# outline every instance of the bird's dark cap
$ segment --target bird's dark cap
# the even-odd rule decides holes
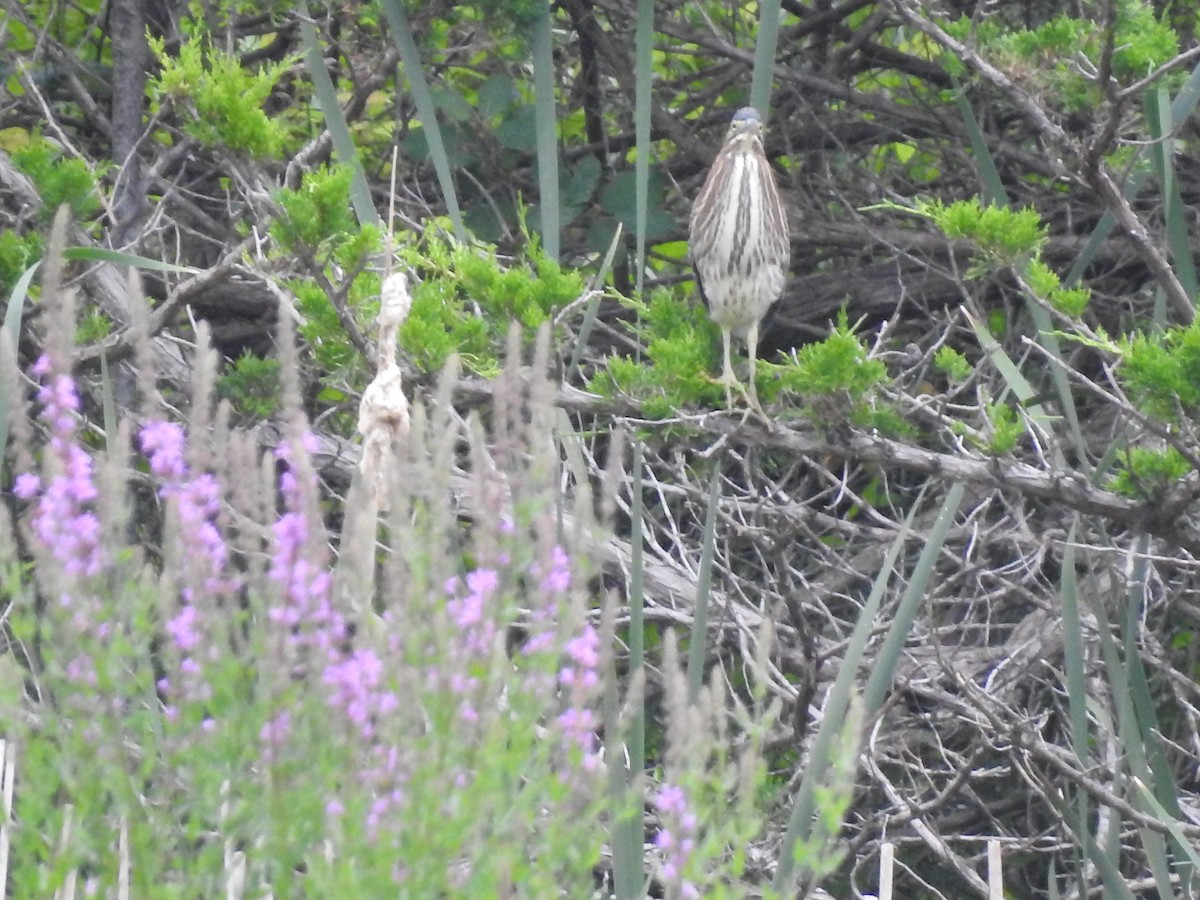
[[[736,112],[733,117],[733,122],[746,122],[761,123],[761,118],[757,110],[753,107],[743,107]]]

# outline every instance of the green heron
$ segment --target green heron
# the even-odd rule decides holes
[[[757,399],[755,377],[759,322],[782,292],[790,258],[790,244],[786,211],[763,147],[763,125],[757,110],[749,107],[738,110],[692,209],[689,233],[689,252],[701,294],[714,321],[722,330],[724,367],[719,383],[725,386],[727,406],[732,406],[731,388],[738,387],[758,414],[763,414]],[[749,361],[748,392],[733,374],[730,355],[731,335],[745,339]]]

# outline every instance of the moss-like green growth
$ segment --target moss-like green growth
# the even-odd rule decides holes
[[[623,300],[625,305],[637,312],[637,323],[634,328],[646,347],[646,358],[611,357],[605,370],[592,379],[590,388],[606,395],[617,393],[636,398],[642,405],[644,414],[651,418],[667,418],[683,408],[714,407],[724,403],[724,388],[714,383],[712,374],[718,367],[716,348],[720,346],[720,332],[701,307],[681,301],[673,291],[661,290],[653,293],[647,301]]]
[[[972,366],[965,356],[954,348],[944,345],[937,350],[934,356],[934,365],[945,374],[951,381],[956,383],[966,381],[973,372]]]
[[[310,348],[320,369],[335,380],[358,381],[365,369],[328,292],[336,292],[344,297],[343,315],[352,319],[360,332],[367,333],[378,310],[380,277],[370,264],[382,248],[382,233],[377,226],[359,226],[350,201],[351,170],[344,166],[320,167],[306,173],[301,185],[297,190],[282,189],[274,196],[282,211],[269,230],[280,251],[295,256],[311,275],[290,280],[287,285],[295,293],[302,320],[298,330]]]
[[[765,364],[773,378],[765,385],[760,384],[760,391],[765,400],[783,394],[798,395],[803,401],[802,408],[807,415],[827,424],[846,422],[857,427],[890,435],[910,433],[911,429],[893,408],[879,396],[878,389],[887,382],[888,374],[883,361],[870,358],[868,347],[856,332],[856,325],[851,325],[843,308],[829,337],[799,349],[789,363],[779,366]]]
[[[1183,328],[1173,328],[1162,334],[1151,335],[1137,334],[1120,345],[1123,361],[1118,374],[1130,397],[1143,411],[1162,420],[1172,422],[1178,421],[1181,414],[1192,418],[1200,413],[1200,324],[1195,323]]]
[[[283,213],[271,226],[271,234],[284,250],[297,253],[314,254],[320,249],[332,251],[349,241],[360,231],[350,201],[351,168],[345,166],[319,167],[304,174],[302,186],[297,190],[283,189],[277,192],[276,199]]]
[[[1098,68],[1108,40],[1101,22],[1091,18],[1075,18],[1059,15],[1032,29],[1011,30],[998,20],[976,20],[965,16],[947,26],[947,31],[959,40],[969,41],[996,65],[1012,74],[1013,78],[1042,98],[1051,98],[1066,111],[1081,112],[1097,106],[1103,96],[1092,75],[1079,61],[1086,60],[1093,71]],[[1151,5],[1140,0],[1118,0],[1111,56],[1112,75],[1118,83],[1131,84],[1178,56],[1181,40],[1168,21],[1168,13],[1160,18]],[[1169,90],[1181,83],[1186,73],[1167,73],[1161,81]],[[960,60],[945,57],[947,68],[960,76],[966,71]]]
[[[229,400],[236,415],[246,421],[255,422],[267,419],[276,413],[280,406],[279,375],[279,363],[277,359],[260,357],[247,353],[233,363],[219,379],[217,386],[218,397]]]
[[[109,336],[113,331],[113,321],[103,312],[97,308],[88,308],[80,319],[76,329],[75,343],[81,346],[98,342]]]
[[[869,393],[887,379],[886,367],[880,360],[868,358],[868,348],[855,332],[844,309],[839,315],[838,322],[827,339],[806,346],[797,351],[794,364],[782,368],[778,388],[811,398],[830,397],[847,397],[852,404],[866,399]]]
[[[996,456],[1004,456],[1013,452],[1025,431],[1023,422],[1015,409],[1006,403],[992,403],[987,405],[985,410],[988,424],[988,436],[986,448],[989,453]]]
[[[31,178],[41,199],[41,216],[47,222],[62,204],[67,204],[76,218],[86,218],[101,208],[96,188],[96,176],[81,159],[63,158],[62,153],[56,146],[39,137],[13,152],[12,158],[16,167]]]
[[[160,67],[159,74],[149,82],[151,95],[158,102],[175,101],[186,111],[185,131],[206,146],[221,146],[257,159],[278,158],[286,142],[287,128],[264,113],[262,107],[280,79],[297,60],[290,57],[255,72],[244,69],[236,56],[214,48],[206,37],[199,36],[187,39],[175,53],[168,54],[161,39],[150,38],[150,45]]]
[[[898,207],[928,218],[949,238],[970,240],[978,249],[982,258],[967,273],[968,277],[976,277],[1003,268],[1009,268],[1022,278],[1029,291],[1067,316],[1078,317],[1083,313],[1092,295],[1087,288],[1063,288],[1059,276],[1040,258],[1047,236],[1047,229],[1036,210],[1029,208],[1014,210],[999,206],[982,204],[978,197],[946,204],[936,199],[919,201],[911,207]]]
[[[413,306],[399,333],[401,345],[418,368],[430,374],[439,371],[451,353],[459,353],[465,369],[489,377],[499,371],[499,360],[510,322],[517,321],[529,336],[585,290],[582,275],[564,269],[532,247],[525,259],[501,260],[492,246],[454,244],[432,226],[420,239],[400,250],[401,257],[420,278],[413,288]]]
[[[29,267],[42,253],[42,241],[39,235],[32,232],[22,236],[10,229],[0,231],[0,293],[6,297],[19,279]]]
[[[435,373],[441,369],[451,354],[458,353],[463,361],[464,368],[477,374],[492,375],[498,372],[497,349],[490,340],[488,322],[476,311],[469,308],[468,300],[452,280],[438,279],[419,283],[414,289],[412,308],[400,331],[400,343],[416,366],[425,373]]]
[[[1141,499],[1150,499],[1169,488],[1192,471],[1191,465],[1174,447],[1164,449],[1130,448],[1121,461],[1121,468],[1109,483],[1110,489],[1122,494]]]
[[[1011,265],[1021,263],[1038,255],[1046,239],[1047,230],[1036,210],[1030,209],[1013,210],[993,205],[984,206],[977,197],[972,199],[945,204],[936,199],[919,203],[916,210],[931,219],[950,239],[969,239],[990,259],[1000,264]]]

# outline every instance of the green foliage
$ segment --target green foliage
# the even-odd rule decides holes
[[[1179,36],[1167,21],[1158,17],[1150,4],[1133,0],[1123,0],[1117,3],[1117,32],[1113,56],[1113,67],[1115,76],[1131,81],[1143,78],[1178,55],[1180,51]]]
[[[76,332],[76,344],[84,345],[98,342],[109,336],[113,331],[113,322],[104,312],[95,308],[90,308],[85,311],[79,322]]]
[[[297,300],[297,307],[302,320],[297,330],[314,355],[314,363],[328,378],[331,373],[343,373],[351,368],[357,360],[357,353],[344,331],[341,321],[328,296],[320,286],[310,280],[296,279],[287,283]]]
[[[773,376],[762,393],[765,399],[788,393],[798,395],[805,400],[804,410],[807,415],[828,423],[847,422],[860,428],[890,435],[910,434],[911,428],[890,404],[881,401],[877,389],[887,381],[888,375],[884,362],[869,357],[869,350],[850,324],[843,309],[829,337],[822,341],[807,345],[796,352],[792,360],[781,366],[766,364],[766,368]]]
[[[415,365],[424,372],[433,373],[440,370],[451,354],[459,353],[467,369],[479,374],[494,375],[498,369],[496,356],[490,340],[488,323],[469,308],[451,280],[422,281],[414,287],[412,308],[400,331],[400,342]]]
[[[1023,262],[1039,253],[1046,239],[1047,232],[1036,210],[1030,208],[1015,210],[993,205],[984,206],[978,198],[946,204],[939,200],[922,201],[917,204],[917,212],[930,218],[949,239],[969,239],[990,259],[1000,264],[1011,265]]]
[[[270,419],[280,408],[280,369],[278,360],[274,358],[262,358],[246,352],[219,378],[217,386],[218,397],[229,400],[235,412],[246,421],[258,422]]]
[[[1015,450],[1024,432],[1024,425],[1016,410],[1006,403],[993,403],[986,406],[986,412],[989,428],[987,447],[988,452],[996,456],[1008,455]]]
[[[721,344],[719,330],[700,306],[680,302],[672,292],[658,290],[644,304],[633,300],[622,301],[638,314],[636,329],[646,348],[646,358],[609,357],[607,369],[593,377],[590,388],[605,395],[620,393],[637,399],[648,417],[665,418],[676,414],[680,408],[721,406],[725,391],[710,374],[721,367],[717,352]],[[821,400],[835,399],[849,420],[865,427],[878,427],[892,433],[905,428],[898,416],[869,402],[872,391],[888,377],[882,361],[869,359],[866,346],[860,341],[843,312],[829,339],[803,347],[792,362],[781,365],[758,361],[758,395],[766,403],[788,393]]]
[[[296,60],[289,58],[254,72],[244,69],[236,56],[214,48],[205,36],[187,38],[175,54],[167,54],[163,39],[150,38],[150,44],[161,70],[150,82],[151,95],[155,100],[182,103],[189,116],[183,127],[186,132],[207,147],[221,146],[256,159],[277,159],[286,143],[287,129],[261,109],[276,85]]]
[[[498,371],[498,359],[511,321],[517,321],[530,336],[565,305],[580,297],[585,286],[580,274],[566,270],[531,248],[526,259],[501,262],[493,247],[453,244],[431,227],[419,241],[400,250],[402,259],[422,277],[414,287],[412,308],[399,333],[400,343],[420,370],[431,373],[439,371],[451,353],[459,353],[467,370],[486,376]]]
[[[1075,288],[1058,288],[1051,291],[1047,298],[1054,308],[1066,315],[1075,318],[1079,317],[1083,313],[1091,299],[1091,289],[1082,287]]]
[[[934,356],[934,363],[936,367],[946,374],[952,382],[962,382],[968,379],[973,372],[973,368],[965,356],[955,349],[944,344],[936,352]]]
[[[377,311],[381,278],[366,265],[382,246],[382,234],[376,226],[359,226],[350,201],[352,170],[346,166],[321,167],[305,173],[301,186],[296,190],[282,189],[275,195],[281,211],[269,230],[281,250],[299,257],[300,265],[310,271],[313,277],[292,279],[288,285],[295,294],[302,321],[298,330],[314,354],[316,364],[327,376],[344,377],[354,368],[359,356],[346,333],[343,321],[328,293],[337,292],[345,298],[343,315],[352,317],[360,330],[364,330]],[[336,283],[348,278],[348,283]]]
[[[275,196],[283,212],[271,226],[271,234],[286,251],[303,254],[313,254],[320,248],[332,251],[355,239],[359,229],[350,200],[350,185],[353,172],[348,166],[319,167],[305,174],[301,187],[295,190],[281,189]]]
[[[1063,288],[1059,277],[1040,257],[1047,235],[1047,229],[1036,210],[1029,208],[1014,210],[994,205],[984,206],[978,198],[946,204],[937,199],[918,201],[911,210],[928,218],[950,239],[966,239],[972,241],[980,252],[986,265],[976,264],[967,273],[969,277],[977,277],[997,267],[1011,267],[1021,276],[1032,293],[1065,315],[1075,317],[1082,314],[1091,298],[1090,290],[1082,287]],[[992,331],[1003,332],[1002,328],[993,326]]]
[[[1135,447],[1128,450],[1123,456],[1121,468],[1111,480],[1109,486],[1114,491],[1136,498],[1152,498],[1173,485],[1192,471],[1192,465],[1173,447],[1158,449]]]
[[[1059,276],[1040,259],[1034,259],[1029,262],[1022,274],[1027,285],[1035,295],[1051,304],[1056,310],[1072,318],[1078,318],[1084,311],[1091,298],[1091,290],[1083,287],[1071,288],[1062,288]]]
[[[41,199],[41,217],[48,221],[62,204],[68,205],[76,218],[86,218],[98,210],[100,205],[96,188],[96,177],[83,160],[63,157],[63,153],[46,139],[36,138],[23,147],[13,151],[12,158],[16,167],[30,177]]]
[[[639,315],[636,328],[646,347],[646,360],[614,356],[607,360],[607,370],[599,373],[592,379],[591,388],[606,395],[618,393],[633,397],[641,402],[644,414],[651,418],[665,418],[676,414],[680,408],[714,406],[724,401],[724,391],[709,374],[716,362],[715,348],[720,346],[720,331],[700,306],[682,302],[670,291],[661,290],[652,293],[648,301],[622,300]]]
[[[21,235],[10,229],[0,231],[0,294],[7,294],[26,270],[42,254],[42,242],[40,236],[33,232]]]
[[[820,398],[848,398],[852,405],[863,401],[873,389],[885,382],[887,375],[886,366],[880,360],[868,358],[868,348],[855,332],[855,327],[849,324],[847,313],[844,309],[840,312],[837,324],[827,339],[802,347],[796,354],[795,363],[782,373],[781,387],[805,397]]]
[[[1173,328],[1162,334],[1137,334],[1118,345],[1124,359],[1117,374],[1130,397],[1145,413],[1169,422],[1177,422],[1180,415],[1195,416],[1200,413],[1200,324],[1194,323],[1186,327]]]
[[[996,64],[1010,72],[1041,98],[1052,99],[1069,112],[1083,112],[1099,103],[1103,97],[1094,81],[1079,63],[1080,58],[1086,59],[1093,70],[1099,65],[1107,41],[1101,22],[1059,15],[1033,29],[1010,30],[998,20],[972,20],[965,16],[948,26],[947,31],[960,40],[970,40],[983,50]],[[1118,82],[1128,84],[1146,76],[1179,54],[1180,38],[1165,18],[1159,18],[1151,5],[1140,0],[1118,0],[1112,56],[1112,74]],[[1179,83],[1183,75],[1172,72],[1163,78],[1168,87]],[[958,75],[964,71],[959,60],[947,60],[947,66]]]

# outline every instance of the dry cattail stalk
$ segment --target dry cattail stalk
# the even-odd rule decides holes
[[[360,406],[358,429],[364,438],[360,464],[360,470],[379,509],[385,512],[388,508],[388,481],[386,464],[395,454],[400,442],[408,435],[410,424],[408,404],[402,388],[402,376],[396,361],[396,334],[412,306],[407,277],[402,273],[393,273],[385,279],[381,293],[381,307],[377,322],[379,328],[377,374],[364,393]]]

